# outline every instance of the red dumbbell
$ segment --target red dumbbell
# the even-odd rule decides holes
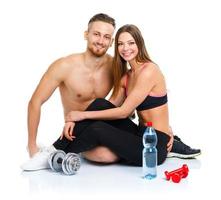
[[[187,165],[185,164],[180,168],[170,172],[166,171],[165,170],[165,175],[167,180],[170,180],[170,177],[174,183],[179,183],[181,179],[182,178],[186,178],[188,175],[189,170]]]

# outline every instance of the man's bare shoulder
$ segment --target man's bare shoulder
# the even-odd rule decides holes
[[[111,55],[107,54],[106,55],[106,62],[107,60],[106,64],[107,62],[107,67],[111,70],[112,70],[112,66],[113,58]]]
[[[49,66],[49,70],[55,71],[59,71],[59,72],[63,71],[67,71],[71,69],[73,69],[73,67],[80,63],[82,59],[82,54],[80,53],[78,54],[73,54],[63,57],[60,58],[56,60]]]
[[[53,64],[58,67],[59,65],[61,68],[65,68],[72,67],[77,63],[82,62],[82,60],[83,54],[81,53],[77,54],[73,54],[63,57],[60,58],[56,60]]]
[[[113,58],[114,57],[108,54],[106,54],[108,62],[110,62],[112,65]]]
[[[82,54],[72,54],[65,57],[62,57],[54,61],[49,67],[45,74],[47,76],[52,78],[50,79],[57,79],[61,81],[65,79],[66,79],[67,76],[81,61]]]
[[[76,54],[71,54],[67,56],[62,58],[64,60],[62,61],[69,62],[78,62],[82,60],[83,58],[83,53],[74,53]]]

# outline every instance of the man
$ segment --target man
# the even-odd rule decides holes
[[[112,64],[112,57],[106,53],[108,49],[113,43],[113,37],[115,26],[115,20],[109,16],[101,13],[94,16],[89,20],[88,29],[84,34],[85,40],[87,40],[87,48],[85,52],[77,54],[73,54],[57,60],[53,63],[51,65],[43,76],[30,101],[28,107],[28,149],[31,159],[22,165],[22,169],[27,170],[34,170],[46,168],[46,163],[38,166],[37,167],[38,157],[39,148],[36,143],[37,137],[37,131],[40,119],[41,106],[48,100],[55,90],[57,88],[59,88],[64,111],[64,116],[72,110],[85,110],[90,103],[96,98],[103,98],[108,94],[112,87],[113,81],[111,70]],[[117,158],[111,151],[104,147],[99,147],[88,152],[85,152],[85,157],[92,161],[103,162],[114,162]],[[53,151],[53,147],[47,151]]]

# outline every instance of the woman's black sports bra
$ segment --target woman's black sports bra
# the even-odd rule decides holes
[[[141,111],[150,109],[161,106],[162,105],[166,104],[168,100],[167,98],[167,94],[166,94],[162,96],[152,96],[148,95],[144,100],[136,109],[137,111]],[[125,94],[127,97],[128,91],[127,93],[128,83],[128,73],[126,77],[125,90]]]
[[[148,95],[145,99],[136,109],[138,111],[140,111],[150,109],[157,107],[158,107],[167,103],[167,93],[166,95],[158,97]]]

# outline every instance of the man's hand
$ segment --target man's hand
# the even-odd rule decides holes
[[[66,123],[67,122],[74,121],[77,122],[75,121],[80,121],[85,119],[85,116],[83,111],[73,111],[69,112],[65,118]]]
[[[173,132],[171,127],[169,127],[169,133],[168,133],[170,137],[170,139],[167,145],[167,151],[170,152],[172,148],[174,140]]]
[[[68,140],[73,141],[73,138],[75,138],[75,136],[73,136],[73,131],[75,124],[74,122],[66,122],[64,126],[63,131],[60,137],[60,141],[63,137],[64,135]]]

